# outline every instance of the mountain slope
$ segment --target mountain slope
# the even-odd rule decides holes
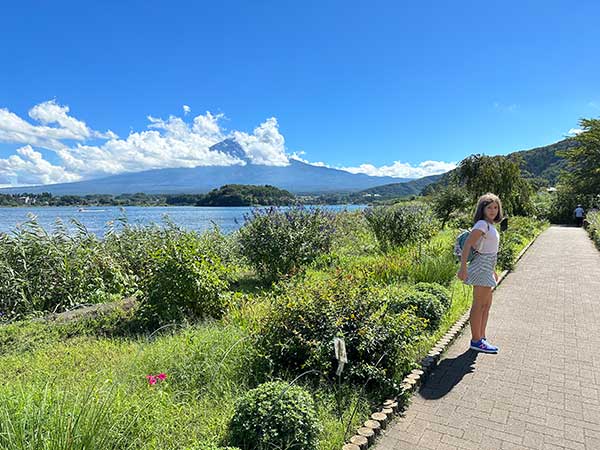
[[[535,182],[534,185],[541,186],[552,186],[556,184],[561,170],[565,168],[567,161],[556,153],[577,145],[577,143],[569,139],[565,139],[549,145],[528,150],[523,150],[511,153],[506,156],[507,158],[520,161],[521,174],[525,178]],[[434,192],[439,188],[447,185],[457,169],[454,169],[441,175],[439,180],[426,186],[423,191],[424,195]]]
[[[332,192],[354,192],[383,184],[408,180],[391,177],[376,177],[363,174],[354,174],[340,170],[310,165],[296,160],[290,160],[290,166],[268,166],[251,164],[228,166],[204,166],[189,168],[158,169],[140,172],[120,174],[103,178],[77,182],[29,187],[0,189],[0,191],[10,193],[26,192],[33,193],[49,192],[56,195],[118,194],[144,192],[149,194],[158,193],[203,193],[227,184],[263,185],[267,184],[299,194],[306,193],[314,194]]]
[[[353,195],[356,197],[377,197],[380,199],[394,198],[420,194],[425,187],[440,180],[443,175],[432,175],[426,177],[406,182],[387,184],[363,190]]]

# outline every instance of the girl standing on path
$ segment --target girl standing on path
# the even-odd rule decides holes
[[[492,290],[497,284],[498,278],[495,269],[499,244],[499,235],[494,224],[501,221],[503,216],[501,202],[498,196],[489,193],[480,197],[474,218],[475,224],[464,246],[461,259],[461,266],[457,276],[467,284],[473,286],[473,302],[470,313],[471,339],[470,348],[477,351],[489,353],[498,353],[498,348],[490,344],[487,340],[485,331],[492,300]],[[475,250],[475,255],[467,269],[467,260],[472,248]]]

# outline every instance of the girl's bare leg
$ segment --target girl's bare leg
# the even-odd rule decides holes
[[[472,306],[470,312],[470,325],[471,329],[472,341],[478,341],[483,337],[481,333],[481,328],[483,316],[483,309],[485,302],[484,293],[480,286],[473,286],[473,299]]]
[[[484,306],[483,311],[481,325],[481,333],[482,337],[486,337],[486,326],[488,321],[489,311],[491,307],[492,301],[492,292],[493,294],[492,288],[483,288],[486,289],[485,296]]]

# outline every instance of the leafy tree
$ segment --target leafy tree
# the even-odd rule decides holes
[[[567,170],[562,173],[560,178],[561,184],[568,186],[575,194],[584,195],[595,195],[600,194],[600,119],[582,119],[579,124],[584,131],[572,139],[579,144],[560,153],[567,159]]]
[[[465,189],[455,185],[451,185],[437,192],[433,199],[433,208],[435,213],[442,222],[441,228],[444,228],[446,223],[453,213],[460,211],[467,207],[469,203],[468,194]]]
[[[528,181],[521,176],[520,164],[518,159],[509,159],[503,156],[472,155],[461,162],[456,173],[458,184],[464,186],[474,201],[487,192],[493,192],[501,198],[505,210],[508,214],[517,215],[526,215],[531,209],[531,187]]]

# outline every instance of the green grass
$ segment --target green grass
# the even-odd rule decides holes
[[[0,326],[0,370],[3,374],[0,384],[0,448],[9,450],[116,449],[195,449],[223,446],[226,429],[236,401],[245,391],[270,378],[255,365],[258,350],[254,345],[253,334],[260,330],[263,318],[269,317],[274,290],[272,285],[264,285],[242,264],[236,264],[225,316],[219,321],[169,327],[155,335],[135,333],[131,314],[116,313],[68,322],[23,321]],[[457,265],[451,253],[456,230],[444,230],[423,246],[413,245],[383,253],[360,213],[349,213],[336,218],[341,227],[336,233],[332,252],[316,261],[311,267],[295,276],[295,282],[309,284],[341,271],[375,286],[393,284],[408,285],[420,281],[434,281],[449,285],[453,301],[438,330],[426,336],[411,350],[411,359],[416,363],[471,305],[471,290],[455,279]],[[362,396],[356,386],[334,386],[306,378],[298,382],[313,394],[323,430],[319,446],[321,450],[339,449],[345,441],[370,414],[372,402],[382,399]],[[145,375],[167,373],[167,380],[154,386],[149,385]],[[529,238],[544,228],[522,223]]]

